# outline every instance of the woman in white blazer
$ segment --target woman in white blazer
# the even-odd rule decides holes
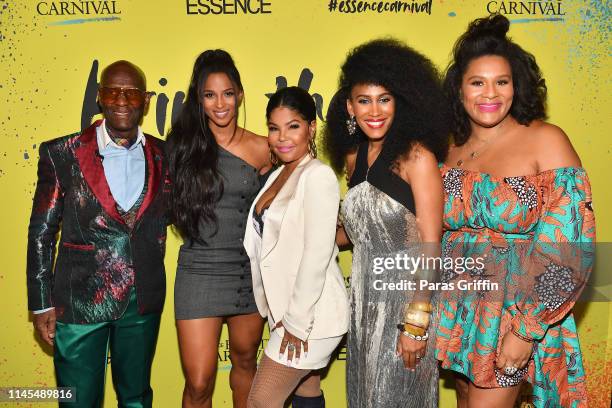
[[[338,251],[335,241],[336,223],[339,205],[339,187],[332,169],[317,159],[314,138],[316,130],[316,112],[313,100],[307,92],[297,87],[281,89],[270,98],[266,112],[269,130],[268,141],[272,152],[283,165],[273,172],[253,203],[248,218],[244,244],[251,261],[254,294],[259,313],[268,319],[270,336],[249,395],[248,407],[281,407],[294,390],[293,407],[324,407],[324,401],[320,388],[320,377],[314,370],[325,367],[348,328],[348,299],[341,272],[336,261]]]

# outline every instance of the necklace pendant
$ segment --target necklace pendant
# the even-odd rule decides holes
[[[459,159],[456,164],[459,168],[460,167],[463,165],[463,160],[461,159]]]

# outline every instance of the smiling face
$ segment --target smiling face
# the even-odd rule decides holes
[[[241,102],[243,94],[225,73],[211,73],[206,79],[201,95],[201,102],[205,113],[209,120],[209,125],[212,124],[222,128],[234,123],[237,118],[237,109]]]
[[[461,87],[462,103],[473,125],[489,128],[496,126],[506,119],[511,108],[514,94],[511,68],[509,62],[501,56],[487,55],[475,59],[470,62],[463,77]]]
[[[105,69],[101,78],[100,88],[98,92],[98,101],[106,121],[107,127],[114,137],[123,138],[131,138],[136,136],[139,124],[149,103],[150,95],[145,92],[145,82],[140,72],[128,63],[118,62]]]
[[[316,130],[316,120],[309,123],[296,111],[287,107],[279,106],[272,111],[268,122],[268,141],[271,151],[285,164],[299,162],[304,156],[308,154],[308,144],[310,139],[314,137]]]
[[[357,124],[369,139],[378,140],[384,138],[390,127],[393,121],[395,112],[395,99],[391,93],[385,88],[379,85],[365,84],[354,85],[351,91],[350,97],[347,101],[347,109],[350,115],[355,117]]]

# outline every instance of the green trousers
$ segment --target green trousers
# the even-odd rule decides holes
[[[93,408],[102,406],[108,353],[110,349],[113,384],[117,394],[118,406],[128,408],[152,407],[152,398],[153,394],[150,384],[151,367],[160,323],[160,314],[139,315],[137,305],[135,290],[132,289],[128,306],[122,317],[118,320],[93,324],[66,324],[57,322],[54,352],[54,362],[58,387],[75,387],[76,403],[60,403],[60,407],[74,407]]]

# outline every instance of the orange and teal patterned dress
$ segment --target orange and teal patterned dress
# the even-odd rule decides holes
[[[440,322],[437,331],[436,356],[443,368],[463,374],[479,387],[494,388],[516,385],[526,379],[533,387],[533,402],[536,407],[587,407],[585,376],[575,321],[571,311],[591,271],[594,258],[595,226],[590,187],[586,172],[581,168],[571,167],[548,170],[535,175],[515,177],[497,177],[487,174],[441,165],[445,194],[444,234],[442,244],[444,260],[453,259],[454,263],[444,263],[441,280],[443,284],[439,309]],[[533,340],[533,353],[527,367],[513,376],[507,376],[495,368],[495,360],[503,337],[510,329],[520,337]]]

